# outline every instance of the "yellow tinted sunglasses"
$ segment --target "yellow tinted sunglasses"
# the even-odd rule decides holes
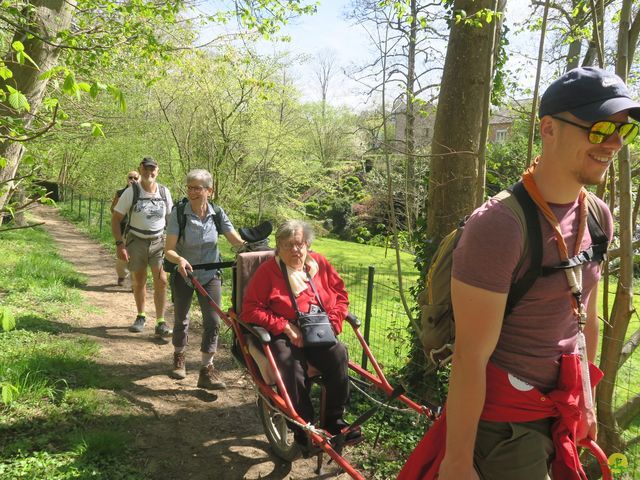
[[[625,122],[621,123],[617,123],[609,121],[598,121],[589,126],[582,125],[561,117],[552,115],[552,118],[577,127],[582,129],[588,132],[589,142],[593,144],[601,144],[614,134],[617,130],[623,145],[627,145],[633,141],[637,135],[639,129],[638,124]]]

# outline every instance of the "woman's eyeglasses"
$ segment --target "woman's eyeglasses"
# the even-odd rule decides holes
[[[200,186],[195,186],[187,185],[187,189],[188,191],[199,192],[206,189],[208,187]]]
[[[308,246],[305,242],[296,243],[298,242],[286,242],[281,245],[284,249],[291,250],[297,249],[298,250],[302,250]]]
[[[609,121],[598,121],[589,126],[582,125],[561,117],[552,115],[552,118],[577,127],[582,129],[588,132],[588,138],[590,143],[595,144],[599,144],[603,143],[613,135],[617,130],[623,145],[627,145],[633,141],[637,135],[639,128],[638,124],[625,122],[621,123],[617,123]]]
[[[131,180],[138,181],[139,178],[135,176],[128,176],[128,180]]]

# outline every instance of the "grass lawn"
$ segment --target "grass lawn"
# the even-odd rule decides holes
[[[87,307],[82,304],[82,297],[78,288],[85,280],[75,272],[72,266],[59,257],[49,236],[38,228],[1,233],[2,254],[0,258],[0,296],[6,319],[15,318],[15,329],[0,327],[0,383],[2,390],[0,411],[0,480],[44,479],[51,480],[95,478],[100,479],[133,479],[142,477],[129,460],[131,439],[127,431],[127,423],[130,419],[127,405],[108,392],[119,386],[118,379],[107,375],[98,368],[93,360],[97,352],[96,343],[67,336],[71,329],[68,324],[80,320]]]

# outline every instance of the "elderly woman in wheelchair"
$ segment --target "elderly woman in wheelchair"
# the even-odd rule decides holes
[[[242,321],[264,327],[272,336],[270,346],[288,394],[298,414],[307,422],[314,422],[314,411],[306,381],[306,371],[309,364],[321,373],[326,392],[326,398],[324,418],[320,426],[333,436],[345,431],[345,444],[355,444],[363,439],[360,428],[344,430],[350,426],[342,419],[349,396],[348,355],[345,345],[336,340],[348,311],[348,298],[343,281],[328,260],[321,255],[308,251],[314,236],[311,226],[304,222],[292,220],[281,225],[276,231],[276,256],[266,261],[259,266],[247,287],[242,304]],[[297,425],[291,425],[296,443],[303,447],[308,446],[306,433]]]

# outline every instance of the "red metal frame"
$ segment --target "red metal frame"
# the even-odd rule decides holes
[[[193,276],[189,275],[194,287],[209,300],[210,305],[229,327],[233,329],[236,338],[239,343],[246,366],[254,382],[261,394],[286,416],[301,424],[307,424],[296,411],[284,386],[280,373],[268,344],[260,343],[276,380],[276,385],[282,396],[269,385],[264,382],[256,364],[249,352],[243,329],[250,331],[251,327],[241,321],[233,311],[223,312],[198,281]],[[389,383],[358,327],[350,323],[360,344],[375,372],[375,375],[349,360],[349,368],[381,390],[389,396],[394,389]],[[363,476],[349,464],[347,460],[334,450],[327,439],[311,431],[307,431],[307,435],[311,438],[312,442],[333,459],[339,467],[355,480],[366,480]],[[606,455],[592,439],[579,443],[583,447],[589,449],[599,463],[603,476],[603,480],[612,480],[611,474]],[[433,420],[439,415],[425,405],[420,405],[403,395],[396,398],[415,411]]]

